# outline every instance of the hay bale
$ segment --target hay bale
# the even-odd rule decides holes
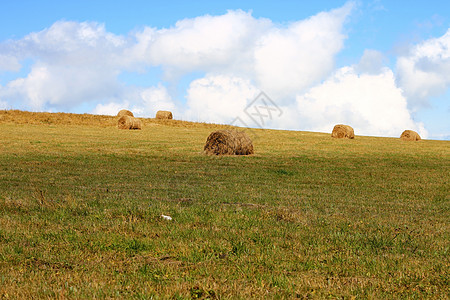
[[[251,140],[246,133],[242,131],[232,130],[220,130],[211,133],[207,138],[206,143],[204,147],[204,151],[206,154],[223,155],[248,155],[254,153],[253,145]]]
[[[400,138],[401,140],[410,141],[417,141],[421,140],[421,139],[420,135],[416,132],[411,130],[406,130],[401,134]]]
[[[142,126],[141,122],[139,119],[126,115],[125,115],[118,119],[118,128],[121,129],[140,130]]]
[[[131,111],[124,109],[123,109],[119,111],[117,115],[117,117],[121,117],[125,115],[129,116],[134,117],[133,113]]]
[[[173,116],[171,112],[169,111],[157,111],[156,115],[156,119],[173,119]]]
[[[352,127],[347,125],[339,124],[337,125],[335,125],[332,132],[331,137],[336,138],[345,138],[354,139],[354,131]]]

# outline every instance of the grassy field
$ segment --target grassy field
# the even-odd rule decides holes
[[[171,299],[328,298],[350,299],[429,298],[444,299],[449,297],[450,141],[405,142],[398,139],[356,136],[355,140],[339,140],[322,133],[260,130],[251,131],[256,154],[251,156],[206,156],[201,153],[208,134],[221,126],[174,121],[143,120],[143,131],[117,130],[115,117],[83,115],[31,113],[0,110],[0,298],[104,298]],[[172,216],[172,221],[161,219],[162,214]]]

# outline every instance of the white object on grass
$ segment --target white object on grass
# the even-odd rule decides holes
[[[172,217],[164,215],[161,215],[162,218],[166,220],[172,220]]]

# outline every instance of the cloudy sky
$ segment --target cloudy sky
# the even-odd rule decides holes
[[[154,117],[157,110],[172,110],[176,119],[268,128],[330,132],[335,123],[350,124],[358,135],[398,137],[404,129],[416,130],[425,138],[450,140],[450,5],[445,1],[385,1],[381,0],[353,1],[190,1],[75,1],[18,1],[0,1],[0,109],[15,109],[38,111],[108,114],[115,115],[121,108],[128,108],[140,117]]]

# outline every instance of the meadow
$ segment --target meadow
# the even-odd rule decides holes
[[[208,156],[201,153],[209,132],[225,126],[169,120],[143,119],[143,130],[117,130],[117,117],[0,111],[0,298],[17,299],[36,298],[231,299],[277,299],[292,298],[315,299],[415,299],[419,298],[444,299],[449,298],[450,142],[430,140],[408,142],[392,138],[357,136],[354,140],[332,139],[329,134],[297,131],[253,130],[248,131],[254,142],[255,154],[248,156]],[[161,215],[171,216],[172,220],[165,220]]]

